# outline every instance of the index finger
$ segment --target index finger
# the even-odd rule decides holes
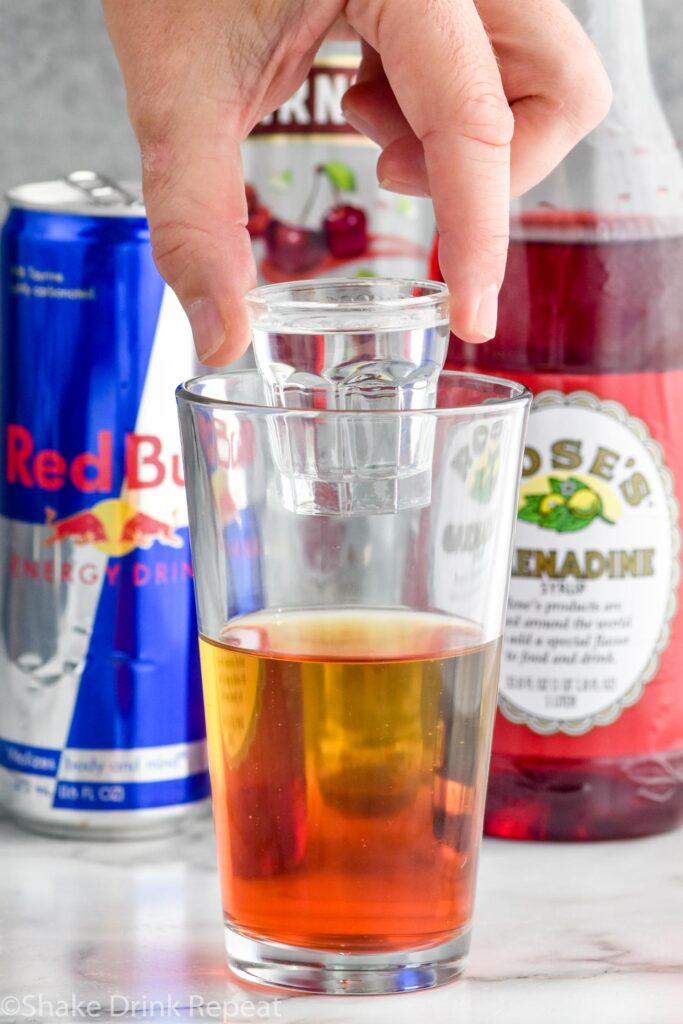
[[[498,293],[504,276],[509,236],[510,156],[514,119],[506,98],[495,56],[485,29],[472,0],[351,0],[346,9],[349,21],[381,56],[386,77],[410,126],[422,144],[440,238],[440,266],[451,293],[451,321],[454,332],[465,341],[481,342],[495,335]],[[381,180],[383,163],[390,164],[390,146],[377,166]],[[400,191],[400,184],[387,181],[384,186]]]

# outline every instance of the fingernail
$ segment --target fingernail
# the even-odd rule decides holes
[[[208,297],[193,302],[187,307],[186,312],[190,322],[193,334],[195,346],[200,359],[205,360],[215,353],[223,344],[225,337],[225,326],[214,301]]]
[[[429,198],[429,193],[423,190],[418,189],[410,183],[398,181],[388,178],[380,180],[380,188],[386,191],[421,198]]]
[[[372,133],[373,129],[368,122],[351,110],[347,111],[342,105],[342,113],[345,119],[350,126],[360,133],[365,135],[370,138],[373,138]]]
[[[488,341],[496,335],[498,312],[498,289],[497,285],[491,285],[484,291],[480,300],[473,326],[473,334],[479,337],[480,341]]]

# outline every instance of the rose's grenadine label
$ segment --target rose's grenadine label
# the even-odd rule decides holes
[[[683,742],[683,702],[674,699],[680,683],[674,666],[683,654],[683,635],[677,615],[680,574],[679,508],[672,469],[683,469],[680,442],[665,426],[663,414],[683,401],[683,372],[604,377],[532,375],[525,381],[535,392],[523,469],[501,681],[497,752],[532,751],[570,757],[637,753],[674,748]]]

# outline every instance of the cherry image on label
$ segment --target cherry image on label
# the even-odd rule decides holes
[[[249,231],[259,284],[282,284],[296,279],[397,277],[423,279],[434,232],[434,210],[428,198],[391,195],[379,187],[376,170],[379,147],[347,122],[342,109],[344,95],[355,82],[362,55],[360,42],[324,42],[300,88],[255,126],[241,147],[245,180]]]
[[[654,237],[653,224],[614,220],[609,224],[593,215],[545,210],[526,213],[514,227],[507,272],[500,298],[499,328],[496,338],[485,346],[468,346],[453,338],[446,366],[514,377],[537,394],[586,395],[627,410],[636,431],[648,432],[662,456],[662,474],[673,474],[674,498],[683,503],[683,290],[680,286],[680,269],[683,264],[683,237]],[[683,823],[683,618],[676,610],[654,675],[614,718],[573,735],[560,712],[559,727],[544,734],[499,712],[495,731],[484,832],[503,838],[546,840],[591,840],[633,837],[666,831]],[[618,492],[620,450],[604,442],[600,465],[581,465],[576,477],[551,472],[546,497],[537,486],[524,503],[524,479],[520,507],[534,524],[534,543],[547,559],[557,544],[557,530],[566,528],[570,553],[596,526],[585,519],[588,499],[593,500],[589,512],[610,540],[614,560],[620,553],[620,521],[614,524],[586,487],[587,469],[593,468],[601,485],[615,489],[624,510],[636,497],[625,476],[624,491]],[[589,601],[609,584],[618,596],[618,584],[582,578],[572,575],[538,582],[539,591],[554,587],[563,608]],[[556,465],[571,465],[566,458],[579,451],[575,438],[579,411],[569,411],[559,438],[539,436],[548,451],[555,442]],[[590,688],[595,673],[581,668],[582,652],[591,639],[587,623],[567,648],[567,661],[575,660],[563,676]],[[508,636],[515,597],[523,595],[514,570],[523,563],[533,575],[533,561],[518,549],[513,564]],[[648,503],[643,501],[642,547],[656,552],[657,540],[647,535]],[[541,432],[542,415],[532,410],[527,445],[536,447],[534,430]],[[555,512],[561,505],[569,525],[551,529]],[[523,647],[529,657],[540,631],[538,626]],[[630,629],[635,644],[640,632],[637,616]],[[590,552],[594,565],[601,554],[605,565],[609,552]],[[505,693],[505,666],[501,678],[501,694]],[[624,457],[623,474],[633,473]],[[596,435],[594,449],[599,452],[602,439]],[[556,633],[563,643],[567,628]],[[557,671],[558,690],[564,673]]]
[[[252,238],[264,237],[267,259],[274,270],[289,275],[305,275],[322,267],[325,261],[348,261],[363,255],[368,250],[369,240],[366,214],[361,208],[344,201],[342,195],[356,191],[356,178],[350,167],[339,161],[330,161],[315,168],[312,185],[296,224],[274,218],[266,207],[260,203],[254,186],[248,183],[245,187],[248,210],[248,229]],[[307,227],[322,181],[327,181],[333,192],[336,204],[326,212],[319,228]]]
[[[334,258],[342,260],[355,258],[366,252],[369,243],[366,214],[362,209],[343,200],[343,195],[355,193],[357,188],[356,176],[349,166],[339,161],[330,161],[316,167],[316,184],[313,189],[316,194],[318,183],[323,179],[327,181],[333,192],[335,204],[326,214],[323,220],[323,231],[328,250]],[[314,202],[314,194],[308,202]]]
[[[320,263],[325,253],[325,246],[322,234],[303,227],[293,225],[272,219],[265,231],[265,236],[268,258],[278,268],[288,273],[297,274],[311,269]]]
[[[363,254],[368,247],[367,219],[363,210],[348,204],[343,204],[334,207],[327,213],[323,225],[324,233],[327,246],[332,255],[338,259],[353,258]]]

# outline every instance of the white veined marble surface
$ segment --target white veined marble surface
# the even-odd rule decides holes
[[[0,1022],[95,1021],[282,1021],[286,1024],[631,1024],[683,1024],[683,831],[646,840],[586,845],[523,844],[494,841],[484,842],[470,964],[465,978],[440,990],[389,997],[274,997],[231,980],[224,967],[219,899],[211,823],[207,818],[173,839],[103,844],[35,838],[0,820]]]

